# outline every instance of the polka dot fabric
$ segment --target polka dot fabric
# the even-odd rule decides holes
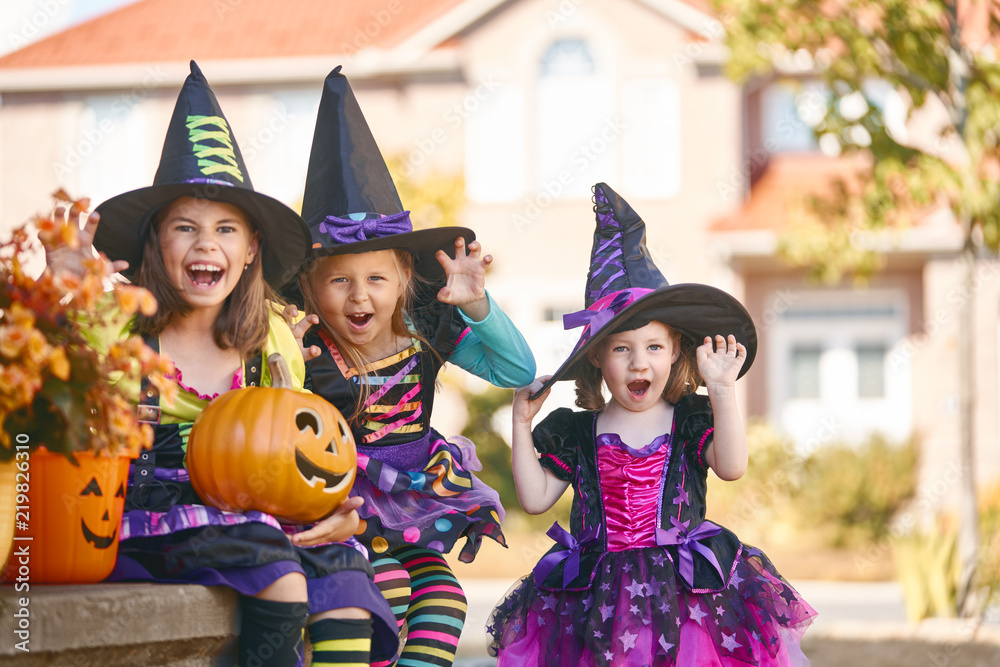
[[[473,560],[484,536],[489,537],[506,546],[501,527],[503,512],[497,493],[475,477],[470,470],[468,453],[473,444],[462,437],[447,441],[432,430],[422,441],[395,446],[359,446],[359,473],[352,494],[363,497],[366,503],[359,509],[362,519],[357,538],[375,556],[383,555],[400,546],[418,546],[444,553],[449,552],[462,537],[467,538],[458,558],[466,563]]]

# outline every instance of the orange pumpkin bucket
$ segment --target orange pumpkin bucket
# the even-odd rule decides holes
[[[0,570],[5,566],[12,547],[16,507],[15,502],[16,490],[16,478],[17,470],[15,460],[0,462]]]
[[[27,493],[18,495],[18,506],[27,496],[27,509],[18,512],[13,552],[7,565],[4,577],[6,581],[28,581],[40,583],[84,583],[101,581],[112,572],[117,558],[119,529],[123,512],[130,459],[126,457],[101,457],[89,452],[76,452],[75,457],[80,466],[75,466],[63,455],[40,448],[31,454]]]
[[[259,510],[291,523],[312,523],[330,515],[346,498],[354,482],[357,460],[356,448],[347,422],[334,406],[319,396],[292,390],[287,366],[279,354],[267,359],[272,378],[272,387],[250,387],[227,392],[216,399],[199,414],[189,434],[186,463],[194,489],[203,500],[219,509],[236,512]]]

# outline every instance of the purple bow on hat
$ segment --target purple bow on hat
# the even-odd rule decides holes
[[[375,218],[366,218],[358,220],[333,216],[327,216],[325,220],[318,225],[318,231],[327,234],[338,244],[348,244],[412,231],[412,224],[409,217],[409,210],[387,216]]]
[[[699,540],[716,535],[722,531],[721,527],[709,521],[704,521],[691,531],[686,530],[691,520],[682,523],[674,517],[669,518],[674,527],[667,531],[661,528],[656,528],[656,543],[661,546],[674,545],[678,546],[679,564],[679,571],[689,586],[693,587],[693,557],[692,550],[699,552],[711,563],[724,581],[725,577],[717,558],[708,546],[701,544]]]
[[[590,336],[595,333],[611,320],[620,309],[628,302],[630,295],[627,290],[621,290],[609,304],[598,310],[592,310],[586,309],[567,314],[563,316],[565,331],[582,326],[590,325]]]
[[[616,315],[624,308],[637,299],[653,291],[652,289],[642,288],[629,288],[618,291],[609,303],[595,309],[595,305],[603,301],[599,301],[591,305],[590,309],[586,309],[563,315],[564,329],[568,330],[582,326],[590,325],[589,338],[602,328]]]
[[[536,583],[540,585],[555,566],[561,562],[566,561],[563,574],[563,587],[566,588],[572,580],[578,576],[580,564],[580,552],[585,545],[596,540],[600,532],[600,526],[596,525],[584,532],[579,542],[556,521],[546,534],[559,544],[567,548],[567,550],[551,553],[544,556],[534,568],[533,573]]]

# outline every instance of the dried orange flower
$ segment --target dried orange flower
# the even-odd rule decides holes
[[[86,450],[110,454],[133,453],[152,444],[152,429],[137,422],[135,409],[124,387],[135,386],[144,375],[161,390],[161,400],[168,405],[176,394],[176,385],[166,378],[173,365],[134,336],[113,344],[103,353],[93,348],[82,329],[109,326],[122,315],[153,314],[157,302],[147,290],[126,284],[115,285],[113,299],[104,297],[105,262],[101,257],[84,258],[78,270],[48,271],[33,279],[23,271],[23,260],[32,247],[28,226],[14,230],[10,241],[0,245],[0,274],[4,283],[0,298],[0,437],[0,461],[12,457],[11,433],[26,433],[32,445],[66,453]],[[72,200],[62,189],[54,195],[59,212],[69,211],[68,222],[63,215],[35,216],[34,225],[40,240],[50,248],[78,248],[78,217],[89,208],[89,199]]]

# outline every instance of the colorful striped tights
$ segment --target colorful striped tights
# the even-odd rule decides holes
[[[404,546],[395,549],[373,563],[375,570],[375,582],[389,602],[402,631],[404,621],[407,628],[406,643],[398,660],[395,664],[399,667],[450,667],[453,663],[456,649],[466,616],[466,597],[450,568],[441,553],[420,547]],[[387,667],[391,662],[373,663],[373,667]]]

